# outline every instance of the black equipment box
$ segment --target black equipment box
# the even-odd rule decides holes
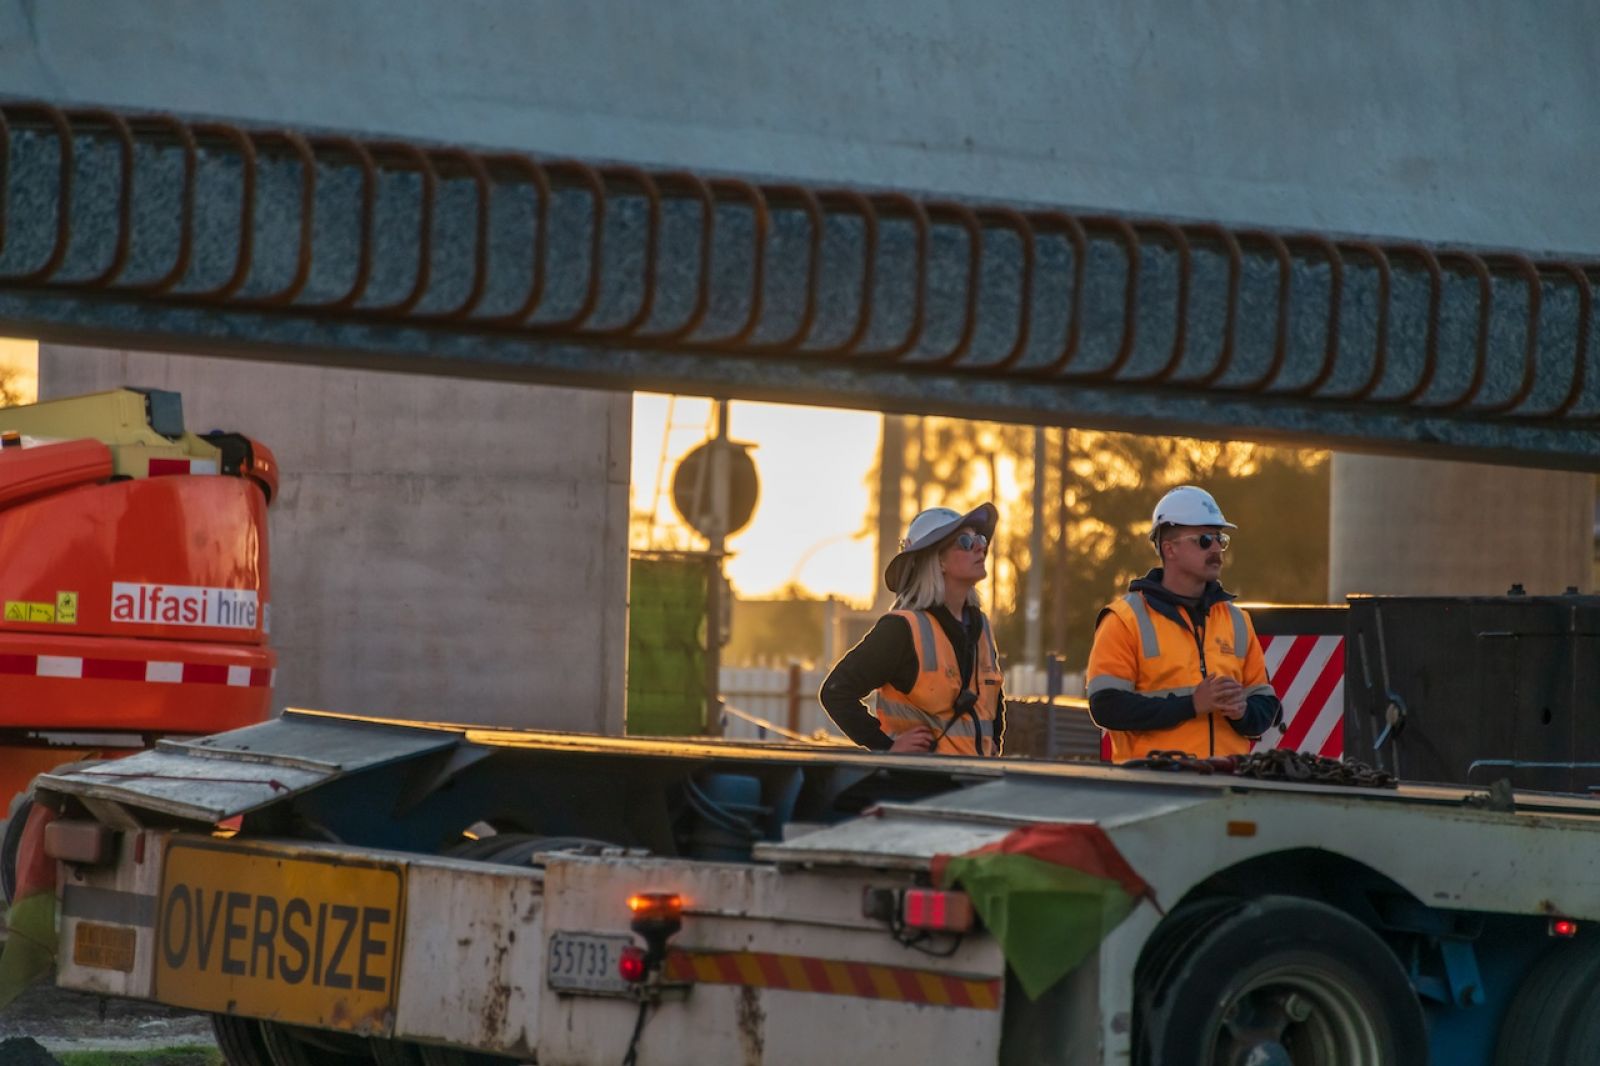
[[[1453,597],[1350,596],[1346,645],[1344,744],[1345,756],[1389,770],[1406,781],[1485,785],[1506,777],[1515,788],[1571,792],[1600,789],[1600,596],[1571,594],[1553,596]]]

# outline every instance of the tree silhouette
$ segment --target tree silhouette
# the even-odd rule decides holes
[[[1328,453],[1269,447],[1246,442],[1217,442],[1094,431],[1049,429],[1045,455],[1034,457],[1032,427],[926,417],[908,436],[908,497],[919,507],[947,505],[962,511],[990,498],[1000,507],[1001,521],[991,553],[990,612],[1000,647],[1018,662],[1026,640],[1023,601],[1029,567],[1045,566],[1043,614],[1045,647],[1066,658],[1069,670],[1083,667],[1099,610],[1157,562],[1147,539],[1152,508],[1164,491],[1181,484],[1198,484],[1215,494],[1227,515],[1240,527],[1224,573],[1224,584],[1245,599],[1318,604],[1326,599],[1328,543]],[[1036,460],[1044,467],[1046,508],[1042,515],[1029,515],[1029,498]],[[1044,558],[1030,559],[1030,535],[1033,521],[1043,522]],[[1062,433],[1066,434],[1066,461],[1062,462]]]

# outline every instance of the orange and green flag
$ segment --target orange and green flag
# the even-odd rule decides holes
[[[0,1010],[10,1004],[27,986],[48,974],[56,962],[56,865],[45,854],[43,844],[45,826],[54,818],[54,812],[36,803],[31,809],[18,847],[16,889],[6,919],[7,933],[4,948],[0,953]]]
[[[993,844],[959,856],[936,855],[932,870],[935,884],[944,889],[959,887],[971,897],[974,907],[996,939],[1025,993],[1034,1000],[1081,963],[1143,898],[1155,903],[1153,893],[1097,825],[1051,824],[1019,828]]]

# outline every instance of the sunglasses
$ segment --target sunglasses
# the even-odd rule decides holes
[[[953,543],[963,550],[973,550],[986,548],[989,542],[983,534],[963,532],[956,536]]]
[[[1193,541],[1203,550],[1209,550],[1215,543],[1223,552],[1228,549],[1231,539],[1227,533],[1204,533],[1200,534],[1190,534],[1171,539],[1183,541]]]

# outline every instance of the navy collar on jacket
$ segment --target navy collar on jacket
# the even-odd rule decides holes
[[[1129,592],[1142,592],[1150,606],[1173,621],[1185,626],[1189,625],[1182,616],[1183,601],[1162,584],[1163,568],[1157,567],[1149,571],[1145,576],[1130,583]],[[1225,589],[1217,581],[1209,581],[1205,586],[1199,599],[1199,605],[1203,613],[1208,613],[1216,604],[1235,600],[1235,595]]]

